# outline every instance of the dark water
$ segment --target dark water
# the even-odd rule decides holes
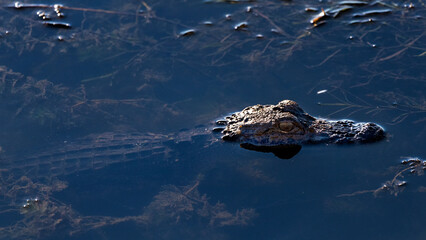
[[[346,2],[347,11],[335,11],[343,6],[337,1],[241,1],[237,2],[169,1],[62,1],[64,18],[57,18],[52,7],[23,7],[19,9],[5,7],[12,2],[2,0],[0,20],[0,127],[1,164],[0,235],[2,239],[265,239],[424,239],[426,187],[422,168],[410,174],[400,162],[409,157],[425,158],[426,64],[425,6],[423,1]],[[294,99],[307,112],[314,116],[336,119],[347,118],[378,123],[386,129],[388,137],[385,141],[367,145],[338,146],[328,145],[304,146],[299,154],[289,160],[278,159],[272,154],[244,150],[235,144],[223,143],[217,135],[197,135],[192,129],[208,128],[214,120],[253,104],[274,104],[284,99]],[[122,162],[106,157],[88,167],[55,165],[54,157],[44,161],[29,162],[22,159],[44,152],[53,153],[64,145],[83,144],[85,136],[100,136],[105,132],[137,132],[151,135],[149,149],[158,149]],[[70,24],[71,28],[48,26],[36,14],[41,10],[50,16],[50,20]],[[166,137],[180,131],[195,135],[177,144]],[[394,184],[388,190],[375,191],[395,177]],[[247,21],[247,28],[237,31],[233,27]],[[322,7],[329,15],[318,19]],[[316,8],[318,12],[305,12],[306,7]],[[53,0],[42,4],[57,4]],[[396,186],[404,180],[407,185]]]

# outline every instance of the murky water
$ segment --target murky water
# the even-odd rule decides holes
[[[63,1],[59,3],[54,1],[16,3],[2,0],[0,34],[0,160],[0,239],[275,239],[424,239],[424,229],[426,190],[423,161],[401,164],[402,159],[425,158],[426,83],[425,72],[426,64],[425,3],[421,1],[261,1],[114,1]],[[387,140],[372,144],[343,146],[327,145],[304,146],[298,154],[289,160],[279,159],[272,154],[245,150],[234,144],[222,142],[219,134],[200,133],[200,129],[210,128],[215,120],[253,104],[275,104],[284,99],[294,99],[310,115],[326,118],[376,122],[388,132]],[[101,156],[59,154],[65,146],[77,151],[92,146],[97,139]],[[125,144],[105,147],[101,143],[113,139]],[[138,154],[133,154],[132,140],[138,142]]]

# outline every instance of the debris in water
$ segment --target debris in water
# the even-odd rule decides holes
[[[407,165],[413,166],[413,165],[421,163],[421,160],[417,158],[407,158],[409,159],[405,159],[401,161],[401,164],[405,165],[409,164]]]
[[[359,13],[355,13],[351,16],[356,17],[364,17],[372,15],[383,14],[388,14],[392,12],[392,10],[390,9],[377,9],[375,10],[366,11]]]
[[[396,185],[399,187],[405,186],[407,183],[406,181],[396,181]]]
[[[43,21],[42,23],[47,26],[59,28],[71,28],[71,24],[63,22],[53,21]]]
[[[337,4],[341,5],[366,5],[370,2],[364,1],[352,0],[348,0],[346,1],[342,1]]]
[[[378,45],[368,42],[367,43],[368,45],[374,48],[378,47],[376,46]]]
[[[353,20],[348,22],[349,25],[362,24],[375,22],[375,20],[371,18],[367,19],[365,19]]]
[[[197,31],[194,29],[187,29],[189,30],[185,30],[179,33],[178,37],[186,37],[193,36]]]
[[[415,158],[410,158],[402,161],[401,164],[406,165],[406,166],[398,171],[391,180],[386,181],[382,186],[376,189],[366,190],[357,191],[352,193],[339,195],[339,197],[349,197],[369,193],[373,193],[374,196],[378,196],[379,194],[388,193],[396,196],[404,191],[405,186],[407,185],[407,181],[403,180],[405,171],[412,174],[423,175],[426,168],[426,161]]]
[[[281,33],[278,29],[274,28],[273,27],[270,31],[275,34],[281,34]]]
[[[318,10],[318,8],[310,7],[306,7],[305,10],[307,12],[317,12]]]
[[[203,24],[207,26],[212,26],[213,24],[213,22],[211,21],[204,21]]]
[[[53,7],[55,12],[59,12],[61,8],[62,10],[63,6],[64,5],[59,4],[54,4]]]
[[[318,96],[320,94],[326,93],[328,90],[324,89],[322,90],[317,91]]]
[[[326,17],[326,13],[323,8],[322,10],[321,8],[321,12],[313,17],[310,21],[310,23],[316,26],[319,22],[321,20]]]
[[[33,4],[27,3],[15,2],[15,3],[8,5],[8,7],[17,9],[32,8],[49,8],[53,7],[51,5],[43,4]]]
[[[326,10],[327,14],[329,14],[333,16],[333,18],[339,17],[340,13],[353,9],[353,7],[352,6],[344,5],[343,5],[341,6],[340,7],[328,10]]]
[[[246,22],[241,22],[234,26],[234,30],[241,31],[243,31],[247,29],[248,25],[248,23]]]
[[[412,3],[408,4],[404,4],[403,6],[404,8],[413,9],[415,8],[415,5]]]
[[[49,20],[51,19],[50,14],[49,14],[44,11],[40,10],[36,12],[37,16],[43,20]]]
[[[22,205],[21,212],[23,214],[27,213],[31,211],[36,210],[39,208],[40,204],[40,200],[37,198],[33,198],[35,199],[27,199],[25,204]]]
[[[19,9],[23,7],[23,4],[19,2],[15,2],[14,4],[14,8]]]

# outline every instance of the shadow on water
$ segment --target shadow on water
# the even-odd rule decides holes
[[[419,224],[426,214],[423,210],[406,207],[424,204],[425,185],[421,182],[424,171],[425,101],[425,7],[422,1],[393,3],[388,1],[226,1],[144,1],[124,3],[112,0],[104,2],[49,2],[42,3],[1,1],[0,52],[0,195],[0,239],[75,238],[147,238],[177,239],[278,238],[311,239],[320,236],[339,239],[344,235],[351,239],[367,238],[364,228],[373,237],[422,239],[425,227]],[[244,151],[232,144],[225,144],[199,126],[244,107],[260,103],[274,103],[284,99],[293,99],[315,116],[378,122],[390,133],[387,140],[377,145],[341,147],[321,146],[317,147],[293,145],[279,151],[267,149],[276,155]],[[394,161],[402,156],[414,156],[399,164]],[[266,152],[243,144],[243,148]],[[374,222],[364,217],[376,215]],[[329,224],[338,226],[330,233]]]
[[[270,149],[272,148],[266,149],[262,148],[258,148],[252,145],[248,144],[241,144],[241,147],[246,149],[253,150],[261,152],[270,152],[272,153],[279,158],[284,159],[290,159],[296,155],[301,150],[302,146],[300,145],[291,145],[279,146],[275,149]]]

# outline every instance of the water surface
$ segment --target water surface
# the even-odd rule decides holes
[[[407,171],[398,176],[397,180],[408,182],[403,186],[375,192],[405,168],[401,160],[410,157],[425,158],[425,67],[426,46],[424,1],[353,1],[349,2],[329,1],[183,1],[61,1],[63,18],[56,17],[52,1],[23,3],[39,6],[7,7],[14,2],[2,0],[0,34],[1,154],[0,223],[2,239],[94,239],[201,239],[401,239],[420,239],[424,236],[425,190],[423,168],[412,174]],[[220,135],[200,135],[176,144],[167,135],[209,127],[217,119],[254,104],[275,104],[284,99],[293,99],[310,115],[327,118],[377,122],[389,132],[386,140],[375,144],[343,146],[304,146],[299,154],[289,160],[279,159],[272,154],[249,151],[220,140]],[[85,136],[98,137],[107,132],[150,134],[159,138],[149,145],[159,149],[128,161],[100,159],[90,167],[70,168],[55,165],[54,156],[42,164],[23,159],[45,152],[53,152],[65,145],[84,143]],[[70,24],[71,28],[47,26],[39,11],[43,11],[54,21]],[[321,8],[328,13],[321,18]]]

